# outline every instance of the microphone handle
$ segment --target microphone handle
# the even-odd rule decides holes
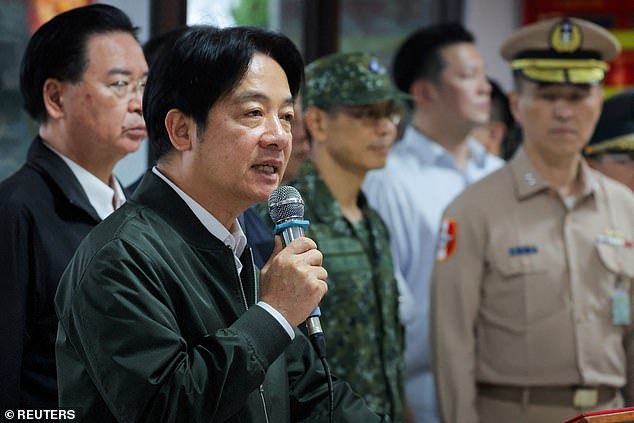
[[[281,232],[282,240],[285,247],[294,240],[304,236],[304,229],[300,226],[288,226]]]
[[[310,314],[305,323],[309,334],[311,336],[315,334],[323,333],[319,318],[322,314],[318,305]],[[303,236],[304,236],[304,230],[302,226],[297,226],[293,225],[285,228],[281,231],[282,240],[284,245],[285,246],[294,240]]]

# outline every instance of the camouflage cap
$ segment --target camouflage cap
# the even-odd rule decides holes
[[[353,53],[335,53],[318,59],[307,66],[305,74],[305,85],[302,91],[302,105],[304,109],[311,106],[324,108],[341,105],[359,105],[372,104],[390,100],[408,100],[410,96],[398,90],[392,83],[385,68],[381,65],[376,57],[368,53],[355,52]]]

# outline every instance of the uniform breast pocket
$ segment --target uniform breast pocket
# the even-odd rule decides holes
[[[545,253],[539,250],[537,246],[526,245],[524,246],[510,246],[497,249],[493,255],[491,265],[493,272],[498,274],[498,278],[500,282],[511,282],[521,278],[540,274],[548,271],[549,267],[548,258]]]
[[[615,245],[598,243],[597,248],[598,255],[603,267],[601,274],[597,275],[598,285],[602,290],[603,296],[610,306],[606,307],[609,311],[612,324],[617,325],[629,325],[632,320],[632,284],[634,280],[634,249],[619,245]]]
[[[634,280],[634,248],[617,245],[613,245],[602,243],[597,243],[597,251],[601,261],[604,266],[609,272],[622,278],[626,278],[630,280]]]
[[[560,289],[550,283],[552,265],[544,253],[531,247],[514,246],[499,248],[493,256],[490,263],[490,267],[483,286],[483,304],[493,318],[508,319],[514,322],[525,322],[534,312],[532,303],[548,301],[554,290]],[[516,248],[527,248],[518,252]]]
[[[324,256],[324,260],[323,264],[328,272],[328,278],[329,294],[326,295],[331,297],[345,295],[348,301],[361,300],[358,295],[366,295],[367,292],[371,292],[371,280],[372,276],[371,265],[365,251],[359,242],[351,238],[334,238],[319,241],[319,248]]]

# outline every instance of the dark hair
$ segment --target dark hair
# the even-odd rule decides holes
[[[516,123],[511,111],[509,99],[507,95],[497,82],[489,77],[489,82],[491,86],[491,111],[490,122],[501,122],[506,126],[506,130],[500,146],[500,156],[506,161],[510,160],[520,146],[522,135],[521,129]]]
[[[161,33],[149,39],[143,46],[143,50],[146,61],[149,68],[155,62],[159,54],[164,50],[170,49],[174,44],[177,39],[187,31],[188,26],[184,25],[166,32]]]
[[[490,121],[495,121],[504,123],[509,130],[515,123],[510,107],[508,96],[496,81],[489,78],[489,82],[491,86],[491,112]]]
[[[437,24],[420,29],[409,36],[398,49],[393,61],[393,78],[397,86],[401,91],[408,92],[412,83],[419,79],[437,81],[445,65],[441,50],[450,45],[463,42],[470,43],[475,43],[474,36],[460,24],[455,22]]]
[[[303,78],[303,61],[301,55],[291,40],[283,35],[252,27],[235,27],[220,29],[208,26],[193,26],[175,42],[172,48],[163,52],[151,66],[143,99],[143,111],[149,138],[155,149],[156,157],[160,158],[173,148],[164,123],[167,112],[172,109],[177,109],[194,120],[200,133],[206,128],[208,112],[217,101],[232,91],[244,77],[254,55],[258,52],[269,56],[277,62],[285,72],[292,96],[296,97]]]
[[[44,84],[47,79],[52,78],[62,81],[79,82],[88,64],[87,49],[88,38],[93,35],[114,32],[126,32],[136,38],[137,29],[132,23],[127,15],[116,7],[103,4],[96,4],[83,7],[75,8],[56,16],[41,26],[33,35],[29,41],[22,59],[20,74],[20,86],[25,108],[29,115],[40,122],[46,122],[47,116],[42,93]]]

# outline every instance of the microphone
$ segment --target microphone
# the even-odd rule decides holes
[[[291,186],[280,186],[271,193],[268,199],[268,204],[269,214],[275,226],[274,235],[281,235],[284,247],[296,239],[303,236],[310,223],[303,219],[304,213],[304,203],[300,194],[297,189]],[[306,326],[312,342],[319,355],[325,357],[325,340],[324,335],[319,318],[322,314],[318,305],[311,313],[306,321]]]

